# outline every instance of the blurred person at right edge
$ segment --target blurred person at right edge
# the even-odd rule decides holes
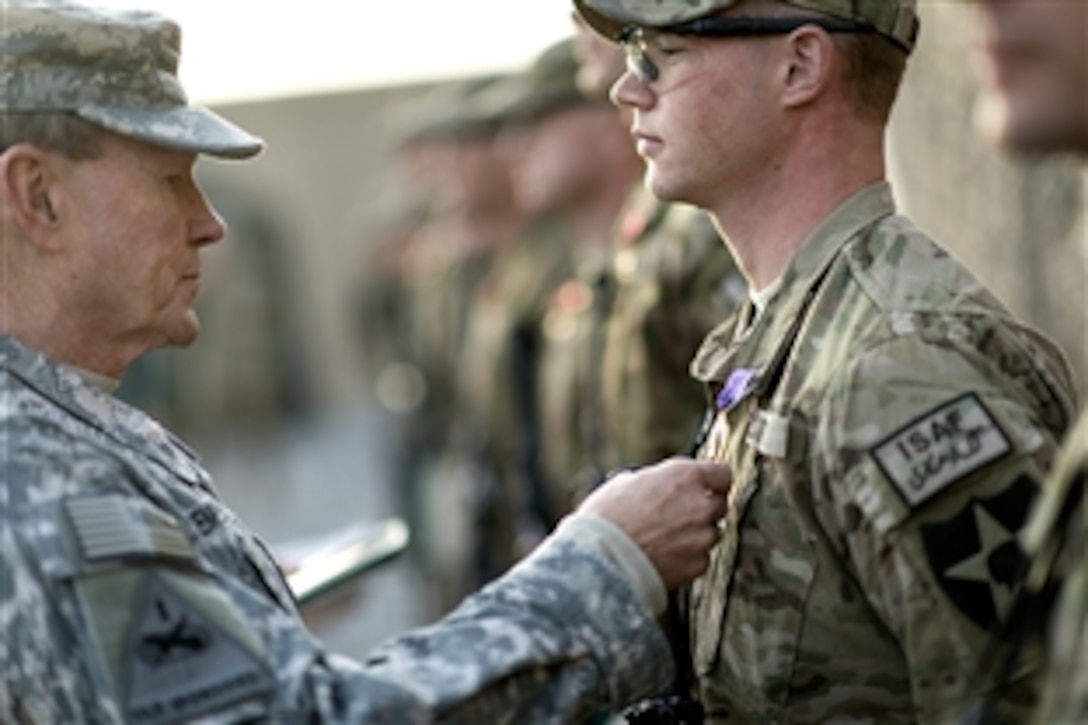
[[[998,672],[1016,670],[1026,661],[1042,660],[1039,676],[1040,701],[1033,723],[1088,723],[1088,509],[1083,498],[1088,477],[1088,412],[1083,410],[1055,463],[1021,538],[1030,560],[1029,571],[1007,629],[1017,646],[1013,657],[986,664]],[[1082,0],[1043,3],[1035,0],[972,0],[977,14],[977,49],[983,92],[979,98],[978,117],[982,131],[1002,149],[1028,155],[1067,153],[1088,161],[1088,4]],[[968,723],[1001,722],[990,701],[964,719]],[[1083,298],[1078,309],[1083,313],[1086,306]]]
[[[849,721],[944,723],[955,721],[981,691],[992,691],[995,711],[1012,718],[1027,716],[1036,699],[1031,661],[999,680],[974,678],[995,641],[1018,583],[1016,535],[1074,415],[1075,397],[1065,356],[1043,335],[1016,320],[976,276],[897,211],[885,173],[886,125],[920,27],[914,0],[574,0],[586,23],[627,50],[628,69],[612,89],[613,100],[633,111],[633,128],[652,192],[662,199],[692,203],[708,211],[749,282],[750,300],[707,337],[692,363],[692,373],[706,384],[712,406],[698,458],[728,463],[736,478],[709,571],[683,591],[677,650],[706,721],[818,723]]]
[[[579,315],[579,306],[570,303],[579,287],[566,285],[554,299],[545,331],[546,342],[567,334],[569,347],[579,346],[587,371],[577,388],[578,414],[566,431],[568,454],[557,458],[549,473],[549,484],[558,493],[564,513],[575,505],[610,471],[642,465],[686,450],[707,406],[703,386],[688,375],[688,364],[705,335],[734,310],[746,296],[746,282],[705,212],[690,205],[660,201],[643,184],[644,165],[639,161],[637,177],[628,172],[625,202],[610,226],[606,262],[597,281],[592,311]],[[625,68],[622,50],[589,29],[577,13],[573,13],[578,88],[589,97],[605,97]],[[544,458],[565,432],[552,424],[544,440]],[[630,146],[630,111],[619,108],[619,116]],[[577,318],[584,318],[582,339],[571,333]],[[542,395],[555,401],[555,391],[542,385]]]

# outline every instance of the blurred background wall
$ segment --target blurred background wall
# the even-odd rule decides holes
[[[972,77],[969,52],[971,15],[965,3],[921,1],[923,28],[920,45],[911,62],[890,135],[891,174],[898,187],[900,203],[916,222],[976,271],[1017,314],[1054,337],[1065,348],[1081,381],[1088,380],[1088,333],[1083,322],[1088,300],[1088,243],[1085,226],[1085,177],[1073,159],[1011,161],[992,148],[977,132],[972,121],[976,89]]]

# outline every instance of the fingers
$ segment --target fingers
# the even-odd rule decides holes
[[[732,472],[726,465],[709,461],[695,461],[695,473],[700,477],[702,485],[709,491],[722,495],[727,494],[732,484]]]

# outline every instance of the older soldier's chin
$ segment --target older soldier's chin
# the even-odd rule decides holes
[[[190,308],[185,311],[182,319],[179,324],[173,326],[168,332],[166,346],[183,348],[187,347],[198,339],[201,329],[201,325],[200,320],[195,310]]]

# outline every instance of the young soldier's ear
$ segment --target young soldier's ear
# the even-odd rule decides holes
[[[785,40],[783,104],[789,107],[801,106],[810,103],[821,95],[829,83],[832,76],[832,70],[837,60],[835,43],[829,33],[813,26],[804,26],[791,33]]]
[[[6,150],[0,157],[0,195],[3,199],[5,223],[18,225],[27,240],[39,246],[48,247],[60,220],[53,195],[55,191],[51,184],[50,164],[47,153],[29,144],[18,144]]]

